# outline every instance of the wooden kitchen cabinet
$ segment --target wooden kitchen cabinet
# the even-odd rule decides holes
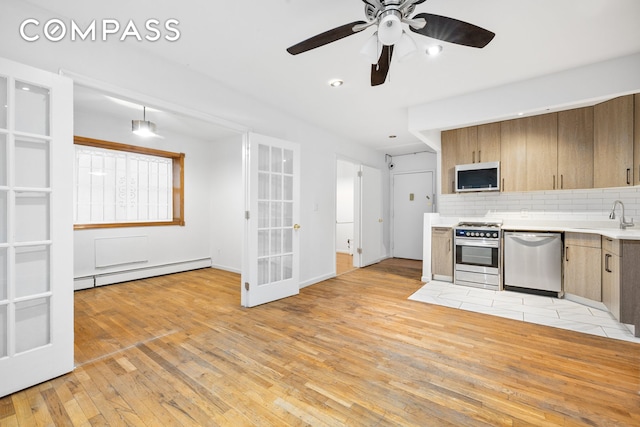
[[[558,117],[557,113],[551,113],[524,118],[526,133],[526,191],[550,190],[558,188],[558,178],[557,174],[558,154],[557,150],[558,144]]]
[[[634,185],[640,185],[640,93],[634,95],[635,105],[634,112],[635,110],[634,125]]]
[[[575,233],[567,232],[565,235],[564,276],[563,283],[565,293],[574,295],[594,301],[598,302],[602,301],[601,261],[601,237],[599,234],[581,233]]]
[[[453,281],[453,230],[449,227],[432,227],[431,254],[432,278],[436,280]]]
[[[496,122],[477,126],[477,156],[475,162],[479,163],[500,161],[501,157],[500,155],[501,141],[501,126],[499,122]]]
[[[634,95],[628,95],[603,102],[594,106],[594,188],[630,186],[634,181],[634,167],[633,163],[634,155]]]
[[[620,309],[620,240],[612,239],[602,236],[602,301],[616,319],[621,322]]]
[[[620,323],[635,325],[635,336],[640,338],[640,241],[636,240],[623,240],[620,255],[620,284],[619,288],[620,310]]]
[[[584,189],[593,188],[594,160],[593,136],[594,128],[594,106],[569,110],[558,112],[558,164],[557,171],[559,182],[556,186],[557,189]]]
[[[442,169],[441,173],[442,181],[442,194],[455,194],[455,166],[458,164],[467,164],[472,162],[473,151],[477,145],[477,127],[473,126],[465,128],[455,129],[442,132],[441,136],[442,154]]]
[[[514,191],[525,191],[527,183],[526,176],[527,171],[526,168],[526,121],[523,119],[516,119],[512,120],[501,122],[501,145],[500,149],[501,165],[501,191],[505,192]]]
[[[473,126],[445,131],[441,133],[442,155],[442,194],[451,194],[455,193],[455,166],[459,165],[484,162],[500,161],[500,123],[491,123],[485,125]]]

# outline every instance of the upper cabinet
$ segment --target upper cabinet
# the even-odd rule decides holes
[[[556,189],[558,185],[557,161],[558,157],[557,150],[558,137],[557,132],[557,126],[558,120],[557,113],[547,114],[529,117],[525,118],[526,129],[527,151],[526,159],[527,181],[526,190],[531,191]]]
[[[629,186],[633,183],[633,169],[634,150],[633,131],[634,111],[634,95],[620,97],[595,105],[594,110],[594,188]]]
[[[476,163],[501,161],[501,127],[500,123],[491,123],[477,126],[477,161],[473,162]]]
[[[585,189],[593,187],[594,159],[593,143],[594,121],[594,107],[586,107],[558,112],[558,167],[559,183],[555,188],[564,189]]]
[[[553,113],[501,122],[501,165],[502,191],[518,191],[547,190],[555,188],[557,180],[557,114]]]
[[[442,132],[441,140],[442,142],[442,194],[450,194],[455,192],[455,165],[495,161],[500,161],[500,123],[492,123],[487,125],[473,126],[445,131]]]
[[[501,158],[501,164],[500,171],[502,184],[501,185],[501,191],[526,191],[526,123],[524,119],[516,119],[507,121],[501,123],[501,146],[500,150]]]
[[[500,161],[501,187],[502,192],[565,189],[581,189],[640,185],[640,93],[616,98],[593,106],[469,127],[442,132],[442,194],[454,194],[454,168],[459,164]]]

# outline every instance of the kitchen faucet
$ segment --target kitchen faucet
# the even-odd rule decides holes
[[[609,216],[610,219],[615,219],[615,209],[618,203],[620,205],[622,209],[622,214],[620,218],[620,229],[625,229],[628,227],[632,227],[634,226],[633,219],[633,217],[630,222],[626,222],[626,220],[624,210],[624,205],[622,201],[618,200],[614,201],[613,206],[611,212]]]

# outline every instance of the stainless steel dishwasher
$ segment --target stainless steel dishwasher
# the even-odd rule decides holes
[[[512,287],[553,292],[562,295],[562,251],[563,247],[561,233],[508,232],[504,232],[504,288]]]

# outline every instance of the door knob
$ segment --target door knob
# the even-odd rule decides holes
[[[298,230],[302,227],[298,224],[294,224],[293,227],[294,230]]]

